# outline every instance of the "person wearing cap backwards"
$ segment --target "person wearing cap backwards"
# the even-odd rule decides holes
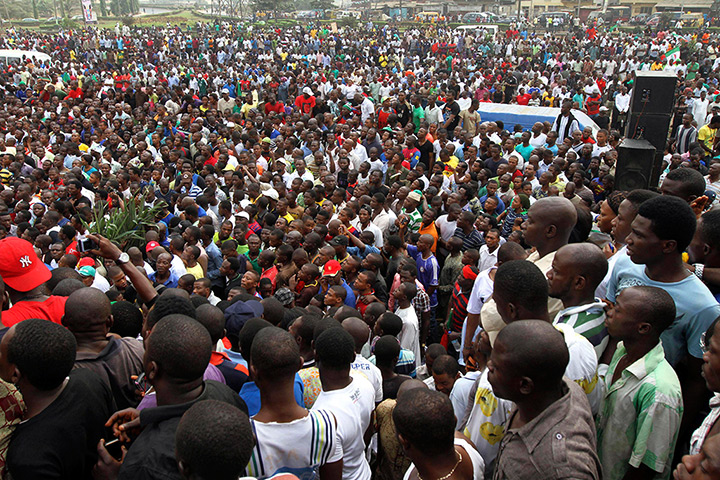
[[[407,228],[408,231],[412,233],[417,233],[422,223],[422,215],[418,208],[422,200],[422,193],[418,190],[414,190],[409,193],[404,202],[401,213],[395,223],[401,228]]]
[[[45,284],[51,277],[50,271],[44,263],[37,256],[31,242],[15,237],[8,237],[0,241],[0,275],[4,281],[12,306],[9,310],[2,312],[2,324],[9,327],[27,319],[34,318],[49,320],[55,323],[61,324],[61,319],[64,313],[66,297],[48,295]]]
[[[96,269],[94,267],[85,265],[79,268],[78,271],[81,277],[81,280],[85,286],[89,287],[93,287],[95,282],[96,273]]]
[[[303,94],[297,97],[295,101],[295,107],[303,114],[312,115],[313,110],[316,104],[316,99],[310,87],[303,87]]]
[[[344,304],[352,308],[356,308],[356,297],[352,289],[345,281],[342,277],[340,263],[336,260],[330,260],[325,265],[322,271],[322,276],[319,283],[321,287],[318,293],[324,295],[330,286],[339,285],[345,289],[347,293]]]
[[[610,119],[608,115],[609,110],[606,106],[601,106],[599,110],[599,114],[594,120],[597,125],[602,129],[609,129]]]

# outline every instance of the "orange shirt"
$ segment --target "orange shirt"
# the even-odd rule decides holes
[[[434,241],[433,245],[431,249],[434,254],[436,251],[438,238],[439,238],[438,232],[434,222],[433,222],[425,228],[422,223],[418,232],[421,236],[423,234],[428,234],[434,236]]]

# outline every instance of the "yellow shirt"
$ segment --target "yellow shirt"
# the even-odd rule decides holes
[[[555,186],[558,188],[559,192],[564,192],[565,188],[565,184],[559,177],[557,178],[556,178],[555,182],[550,183],[549,186]]]
[[[451,155],[448,162],[444,163],[445,167],[444,172],[443,170],[443,175],[448,176],[450,176],[454,174],[456,168],[459,163],[459,159],[455,156]]]
[[[204,273],[202,268],[200,264],[196,263],[197,264],[193,267],[186,266],[186,269],[187,273],[192,274],[195,278],[196,280],[204,277]]]
[[[702,142],[705,146],[711,150],[713,149],[715,136],[716,136],[717,129],[712,129],[707,125],[703,125],[698,131],[698,141]]]

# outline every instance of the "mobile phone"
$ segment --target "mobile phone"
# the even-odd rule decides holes
[[[78,240],[77,247],[78,252],[87,252],[92,250],[98,248],[98,245],[92,240],[88,238],[84,238],[86,239],[82,239]]]
[[[116,438],[105,442],[104,446],[110,455],[114,458],[118,460],[122,459],[122,444],[119,438]]]
[[[146,378],[145,373],[141,373],[135,381],[135,385],[140,391],[144,393],[147,392],[150,387],[150,385]]]

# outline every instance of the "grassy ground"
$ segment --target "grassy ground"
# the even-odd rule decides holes
[[[173,25],[184,24],[194,24],[199,21],[207,21],[206,17],[202,17],[190,10],[175,10],[177,11],[168,12],[155,15],[146,15],[135,17],[133,24],[135,26],[153,26],[164,25],[168,22]],[[42,23],[36,26],[27,26],[17,22],[13,22],[16,27],[30,30],[57,31],[58,27],[53,23]],[[114,28],[119,21],[122,24],[122,19],[117,17],[109,17],[105,18],[99,17],[97,25],[101,28]],[[71,22],[69,26],[77,28],[83,26],[82,22]]]
[[[178,10],[171,12],[163,13],[155,15],[146,15],[135,17],[133,25],[142,26],[150,26],[165,25],[166,23],[177,24],[188,23],[193,24],[198,21],[202,21],[203,19],[190,10]],[[99,18],[98,25],[102,28],[113,28],[118,21],[116,18],[110,19],[105,19]]]

